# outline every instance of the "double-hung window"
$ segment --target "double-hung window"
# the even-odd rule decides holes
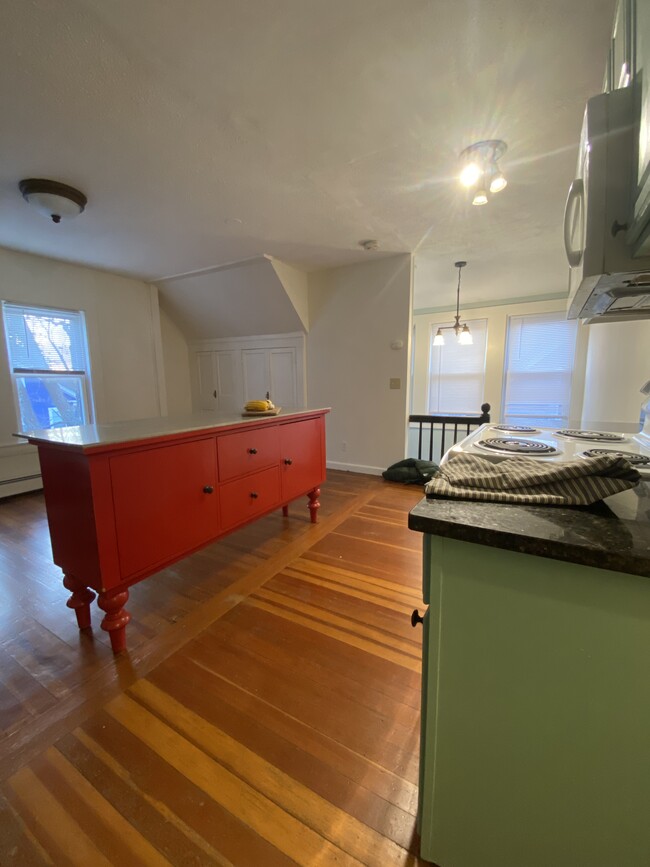
[[[432,325],[430,340],[430,352],[428,412],[452,415],[458,413],[479,413],[484,397],[487,336],[487,319],[478,319],[467,321],[473,340],[472,344],[460,344],[450,329],[444,332],[445,343],[441,346],[433,346],[433,337],[439,324]],[[452,323],[443,323],[443,328]]]
[[[2,308],[9,365],[21,429],[25,430],[54,428],[89,423],[92,419],[92,409],[88,355],[84,315],[79,311],[69,311],[27,306],[3,302]]]
[[[570,416],[571,389],[577,333],[577,323],[566,319],[564,313],[552,313],[509,317],[508,324],[504,380],[503,422],[513,424],[533,424],[543,426],[566,426]]]

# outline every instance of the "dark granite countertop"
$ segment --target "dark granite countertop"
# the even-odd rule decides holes
[[[410,511],[408,525],[413,530],[499,548],[606,569],[650,577],[650,482],[642,482],[637,488],[615,495],[590,507],[562,507],[498,504],[485,502],[436,499],[423,499]]]

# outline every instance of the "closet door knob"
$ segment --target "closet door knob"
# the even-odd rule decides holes
[[[253,455],[257,454],[257,449],[255,448],[249,448],[248,451],[249,454]]]
[[[207,494],[212,494],[214,490],[213,486],[209,485],[207,485],[203,487],[203,492]]]
[[[417,609],[414,609],[411,616],[411,624],[414,628],[418,623],[424,623],[424,617],[420,615]]]
[[[291,458],[285,458],[284,460],[284,464],[290,466],[288,465],[292,465],[293,462]]]
[[[257,492],[251,492],[250,495],[251,498],[254,499],[258,498],[258,496],[259,496]]]

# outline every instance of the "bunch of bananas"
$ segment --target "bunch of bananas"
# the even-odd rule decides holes
[[[245,406],[245,411],[250,412],[262,412],[270,410],[275,409],[274,405],[270,400],[266,399],[267,400],[256,400],[248,401]]]

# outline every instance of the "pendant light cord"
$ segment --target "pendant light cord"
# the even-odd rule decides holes
[[[461,266],[458,266],[458,274],[457,297],[457,306],[456,319],[456,323],[459,324],[459,299],[461,279],[461,270],[462,270]]]

